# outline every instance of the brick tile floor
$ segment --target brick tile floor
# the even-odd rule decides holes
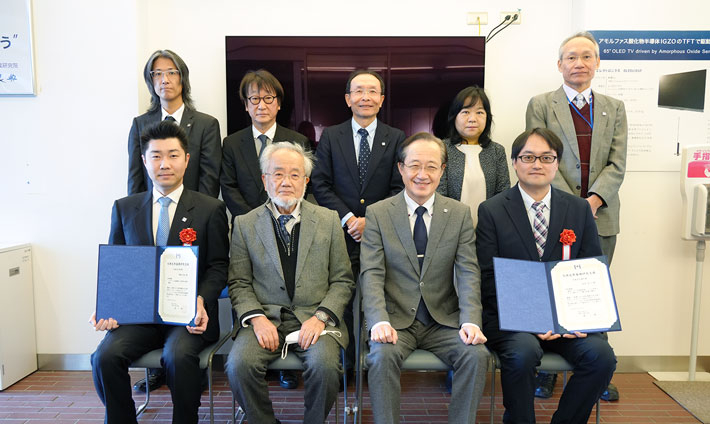
[[[102,423],[104,410],[94,391],[90,373],[83,371],[41,371],[33,374],[0,393],[0,423],[57,424]],[[696,419],[653,384],[653,378],[646,374],[615,374],[613,381],[621,391],[621,401],[612,403],[602,402],[601,423],[699,423]],[[402,379],[402,423],[446,423],[449,396],[444,389],[444,373],[404,373]],[[270,391],[277,417],[284,423],[302,422],[303,392],[302,388],[292,391],[282,389],[272,380]],[[149,407],[138,421],[142,423],[171,423],[171,404],[169,391],[164,387],[152,394]],[[226,423],[231,421],[231,394],[226,378],[222,372],[216,372],[214,385],[215,401],[215,423]],[[554,396],[548,400],[536,399],[537,422],[542,423],[549,422],[558,402],[561,389],[560,378]],[[490,418],[490,384],[488,384],[479,408],[478,423],[488,423]],[[495,422],[500,423],[503,410],[500,383],[497,378],[495,404]],[[200,410],[201,423],[209,423],[208,396],[204,393]],[[363,423],[373,422],[367,390],[365,392],[363,410]],[[349,398],[353,400],[354,384],[349,384]],[[343,402],[342,393],[339,400],[341,423]],[[133,381],[141,377],[141,372],[132,372]],[[329,423],[335,423],[334,411],[329,418]],[[136,404],[141,403],[141,396],[135,395]],[[594,423],[594,413],[589,421]]]

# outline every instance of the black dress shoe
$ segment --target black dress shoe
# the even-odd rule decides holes
[[[534,395],[535,397],[542,398],[546,399],[551,397],[553,393],[554,388],[557,378],[557,374],[555,373],[538,372],[536,379],[536,387]]]
[[[450,394],[452,393],[453,375],[453,370],[449,370],[447,373],[445,383],[447,392]]]
[[[289,389],[296,389],[298,386],[298,377],[296,373],[292,371],[281,371],[280,376],[279,383],[282,388]]]
[[[617,388],[614,384],[610,383],[609,384],[607,388],[603,393],[601,396],[601,399],[607,401],[618,401],[619,399],[619,393]]]
[[[153,391],[159,388],[165,384],[165,373],[163,369],[151,369],[148,376],[148,386],[150,391]],[[134,384],[133,389],[139,392],[146,392],[146,382],[144,377],[143,379],[139,380]]]

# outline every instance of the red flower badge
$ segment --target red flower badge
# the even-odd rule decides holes
[[[560,235],[559,241],[563,244],[563,249],[562,260],[569,260],[570,258],[571,245],[576,241],[576,236],[573,230],[568,229],[564,229]]]
[[[180,241],[183,243],[183,246],[192,246],[192,242],[196,241],[196,231],[192,228],[184,228],[179,234]]]

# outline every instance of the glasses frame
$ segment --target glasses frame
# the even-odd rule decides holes
[[[279,183],[283,181],[287,177],[292,182],[296,182],[306,177],[306,175],[294,174],[289,174],[277,172],[273,173],[264,173],[264,175],[269,176],[274,182]]]
[[[530,164],[532,164],[539,160],[541,164],[553,164],[558,158],[557,156],[553,155],[549,155],[549,154],[537,156],[535,155],[528,154],[526,155],[518,155],[517,158],[519,160],[523,163]],[[552,161],[548,162],[543,161],[542,157],[552,157],[553,159]],[[527,161],[522,158],[524,157],[531,157],[534,159],[531,161]]]
[[[180,76],[181,74],[180,70],[176,69],[167,69],[169,70],[161,71],[163,70],[152,71],[148,72],[153,80],[158,80],[162,78],[164,76],[170,79],[175,78]]]
[[[247,98],[248,102],[255,106],[259,105],[262,101],[266,104],[272,104],[277,98],[277,96],[269,95],[261,97],[259,96],[251,96]],[[267,97],[271,98],[272,99],[267,101]]]

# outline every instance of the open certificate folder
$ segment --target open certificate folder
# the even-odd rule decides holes
[[[621,330],[615,298],[605,256],[562,261],[543,262],[498,258],[494,258],[494,268],[500,328],[502,330],[543,334],[551,330],[553,333],[562,334],[576,331],[588,333]]]
[[[149,246],[99,245],[99,254],[96,315],[97,319],[114,318],[120,324],[155,324],[194,325],[194,318],[196,314],[198,251],[198,246],[167,246],[161,247]]]

